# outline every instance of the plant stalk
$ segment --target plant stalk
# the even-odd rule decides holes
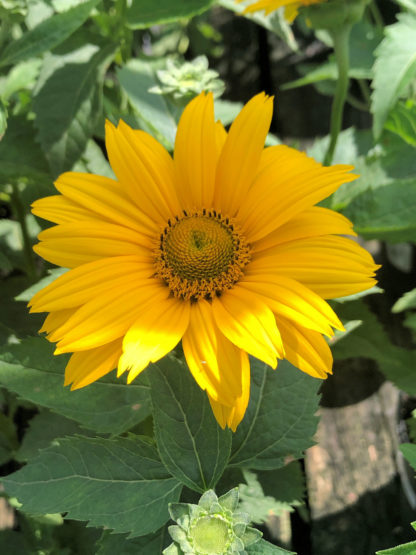
[[[32,244],[27,227],[25,211],[17,185],[15,185],[10,196],[14,214],[20,225],[23,242],[23,251],[25,259],[26,272],[30,280],[34,282],[37,280],[38,276],[32,249]]]
[[[346,25],[329,31],[333,40],[334,50],[338,71],[338,76],[334,98],[331,111],[330,132],[330,142],[324,160],[324,165],[331,165],[337,141],[342,125],[343,112],[348,90],[349,80],[348,72],[349,70],[349,38],[352,26]]]

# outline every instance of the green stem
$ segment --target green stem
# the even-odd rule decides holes
[[[26,267],[26,272],[30,280],[35,281],[37,280],[38,276],[32,249],[32,244],[27,227],[25,211],[17,185],[15,185],[10,196],[14,214],[20,225],[23,241],[23,252],[25,257]]]
[[[374,21],[374,22],[379,29],[384,29],[384,22],[382,16],[378,7],[375,1],[372,1],[369,6],[369,9]]]
[[[324,161],[324,165],[330,165],[332,161],[339,133],[341,129],[342,123],[343,112],[348,89],[349,81],[348,73],[349,67],[349,38],[351,29],[351,25],[347,25],[330,30],[333,41],[334,50],[338,71],[338,76],[335,93],[332,106],[330,128],[330,143]]]

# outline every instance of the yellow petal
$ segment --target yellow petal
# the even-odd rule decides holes
[[[37,216],[57,224],[70,222],[87,220],[91,219],[91,212],[74,202],[60,195],[55,195],[36,200],[32,205],[32,213]]]
[[[275,314],[278,322],[280,315],[301,326],[323,333],[330,337],[334,335],[331,326],[337,329],[344,330],[344,327],[332,309],[321,297],[298,282],[287,277],[270,275],[270,276],[263,275],[258,277],[250,276],[240,283],[240,286],[260,295]]]
[[[176,185],[181,204],[187,210],[204,208],[211,208],[214,194],[215,174],[218,156],[217,147],[217,141],[221,140],[220,133],[214,119],[214,106],[212,93],[201,93],[187,105],[179,121],[175,142],[174,159],[176,174]]]
[[[143,278],[150,278],[154,272],[154,268],[149,258],[145,259],[135,256],[124,256],[97,260],[78,267],[64,274],[36,294],[30,301],[31,312],[40,312],[60,310],[80,306],[88,302],[91,298],[109,294],[120,289],[126,281],[133,283],[135,279],[142,283]]]
[[[127,332],[123,340],[123,353],[118,364],[118,377],[128,369],[128,384],[151,362],[155,362],[163,357],[175,347],[183,336],[188,326],[189,321],[190,303],[174,298],[159,299],[154,303],[152,298],[142,309],[140,315]]]
[[[168,153],[156,140],[143,131],[134,131],[121,120],[117,129],[107,120],[106,125],[106,145],[111,166],[121,184],[137,207],[142,211],[154,222],[164,226],[169,218],[175,216],[175,212],[178,208],[173,185],[173,165]]]
[[[285,346],[285,353],[287,360],[296,367],[308,374],[314,377],[325,379],[328,373],[332,373],[332,356],[331,351],[327,343],[321,334],[295,325],[284,318],[278,318],[278,324]]]
[[[238,219],[247,238],[251,242],[257,241],[270,233],[307,208],[309,208],[331,194],[343,184],[355,179],[359,176],[348,173],[354,167],[350,166],[338,165],[330,167],[324,167],[316,161],[302,153],[283,145],[279,145],[268,148],[264,151],[256,178],[247,195],[243,198],[238,214]]]
[[[64,385],[72,384],[71,390],[75,390],[86,386],[102,377],[113,370],[117,367],[118,360],[121,354],[121,339],[94,349],[73,353],[65,370],[65,381]]]
[[[157,303],[168,297],[169,291],[155,280],[144,280],[132,283],[127,277],[124,285],[117,291],[94,298],[82,306],[60,327],[50,337],[50,341],[59,341],[55,353],[57,354],[79,350],[88,350],[108,343],[124,335],[141,313],[144,307],[151,301]]]
[[[113,223],[127,227],[146,234],[157,232],[158,228],[154,221],[134,204],[121,184],[114,180],[104,177],[84,173],[66,172],[59,177],[55,183],[56,188],[67,198],[81,206],[90,212],[90,218],[106,219]]]
[[[104,222],[84,221],[61,224],[40,232],[38,238],[42,242],[34,246],[34,250],[45,259],[59,266],[72,268],[91,261],[112,256],[129,255],[147,256],[150,252],[151,244],[149,237],[127,228]]]
[[[378,267],[374,263],[370,254],[354,241],[343,237],[327,236],[328,237],[309,238],[282,244],[255,254],[253,259],[247,267],[246,274],[255,277],[261,275],[279,275],[292,278],[300,282],[322,297],[328,299],[352,294],[369,288],[376,284],[373,276]]]
[[[39,333],[45,332],[48,334],[52,333],[61,326],[74,314],[75,310],[73,309],[65,309],[61,310],[58,310],[50,313],[46,318],[42,326],[39,331]]]
[[[352,222],[342,215],[332,210],[317,206],[314,206],[303,211],[292,218],[286,223],[279,227],[274,231],[253,244],[253,251],[257,252],[274,246],[283,243],[309,237],[328,235],[332,234],[347,235],[356,235],[352,228]]]
[[[242,394],[242,365],[244,360],[241,349],[232,344],[220,331],[214,321],[211,304],[203,300],[192,305],[191,310],[189,327],[183,339],[183,348],[188,366],[196,381],[202,389],[207,391],[212,398],[232,407]]]
[[[228,426],[234,433],[244,416],[248,405],[250,392],[250,364],[247,354],[242,351],[241,352],[243,359],[241,364],[242,366],[242,393],[235,402],[234,406],[231,407],[223,405],[208,395],[209,401],[215,417],[218,423],[223,429]]]
[[[245,197],[256,175],[265,140],[270,126],[273,108],[273,99],[262,93],[252,98],[243,108],[232,124],[229,131],[219,159],[217,169],[214,207],[226,215],[231,216],[235,215],[242,201]]]
[[[274,368],[277,364],[277,357],[283,358],[284,351],[279,332],[276,326],[275,318],[271,310],[261,299],[257,294],[237,286],[235,288],[226,292],[219,298],[215,298],[212,303],[213,313],[216,324],[224,335],[239,348],[249,353]]]

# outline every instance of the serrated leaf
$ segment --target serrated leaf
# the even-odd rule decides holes
[[[252,522],[258,524],[266,522],[271,515],[279,516],[286,511],[293,511],[292,507],[288,504],[280,501],[271,496],[265,494],[256,474],[246,469],[242,471],[246,484],[239,484],[240,508],[243,512],[248,513]]]
[[[97,548],[96,555],[112,555],[116,554],[123,555],[160,555],[162,551],[170,542],[170,537],[166,532],[166,528],[164,527],[154,533],[136,538],[128,539],[125,535],[115,534],[110,534],[105,531],[96,546]]]
[[[416,104],[413,100],[409,100],[405,102],[399,101],[395,107],[390,113],[388,118],[385,124],[385,128],[398,135],[405,141],[412,146],[416,146]]]
[[[134,59],[129,61],[125,66],[117,71],[117,76],[121,86],[127,95],[130,103],[139,116],[143,123],[146,131],[150,133],[163,143],[170,150],[172,151],[175,140],[177,124],[163,95],[152,94],[148,92],[150,88],[158,83],[155,72],[151,64],[138,59]]]
[[[126,14],[126,21],[129,28],[136,29],[151,27],[151,26],[194,16],[208,10],[212,4],[214,0],[181,0],[181,2],[172,2],[172,0],[160,0],[156,2],[153,0],[136,0],[129,5]]]
[[[416,350],[403,349],[392,344],[376,317],[362,301],[354,301],[338,306],[337,313],[343,319],[349,320],[353,317],[362,320],[362,325],[357,329],[353,331],[344,339],[336,343],[333,348],[333,354],[335,359],[343,359],[353,357],[373,358],[378,364],[379,368],[396,386],[412,395],[416,395],[416,383],[414,377],[414,371],[416,360]]]
[[[270,543],[263,539],[260,540],[253,545],[246,548],[247,555],[296,555],[294,552],[288,551],[284,549]]]
[[[150,397],[146,379],[144,376],[127,385],[110,374],[85,388],[71,392],[69,388],[63,386],[64,370],[68,359],[65,355],[57,357],[53,355],[54,347],[42,338],[27,338],[19,344],[4,346],[0,353],[0,384],[21,397],[76,421],[86,427],[97,431],[118,434],[131,428],[148,416],[150,409]]]
[[[290,455],[295,458],[301,457],[304,450],[314,444],[313,437],[316,431],[318,420],[315,414],[317,410],[319,398],[317,392],[321,384],[320,380],[312,378],[294,367],[287,361],[280,361],[277,370],[273,370],[262,362],[251,358],[251,389],[249,405],[245,416],[234,435],[230,465],[255,469],[268,470],[284,466],[284,459]]]
[[[99,0],[88,0],[64,12],[48,18],[32,29],[23,34],[20,39],[12,42],[4,48],[0,61],[0,67],[13,64],[35,56],[52,49],[61,43],[67,38],[86,21],[93,7],[98,4]]]
[[[412,241],[416,239],[416,179],[398,180],[394,183],[373,189],[369,189],[356,196],[342,213],[354,222],[354,228],[359,234],[368,239],[373,238],[383,239],[392,242]]]
[[[0,85],[0,90],[3,100],[7,100],[14,94],[20,90],[33,88],[36,79],[39,73],[41,65],[41,60],[37,59],[32,59],[18,64],[10,70],[4,82]]]
[[[15,459],[22,462],[32,459],[37,456],[40,450],[49,446],[53,440],[71,435],[90,435],[90,433],[83,430],[83,428],[76,422],[60,415],[48,411],[44,411],[36,415],[30,420],[28,429],[26,431],[19,449],[15,455]]]
[[[42,451],[39,456],[18,471],[3,479],[5,490],[11,496],[17,497],[24,511],[35,514],[66,512],[68,518],[87,521],[93,526],[103,526],[120,533],[130,533],[131,537],[146,535],[159,529],[168,519],[168,503],[177,501],[182,487],[178,481],[170,476],[160,461],[156,449],[138,438],[128,438],[106,439],[74,438],[59,440],[56,445]]]
[[[213,488],[221,476],[228,462],[231,446],[231,432],[220,428],[215,419],[205,393],[198,387],[185,364],[177,359],[166,357],[149,368],[148,376],[150,381],[156,439],[161,458],[169,472],[188,487],[201,493],[208,489]]]
[[[379,137],[390,111],[406,88],[416,75],[416,50],[414,46],[416,42],[416,17],[409,13],[398,14],[398,22],[385,28],[385,37],[376,51],[376,61],[374,65],[374,74],[371,112],[375,115],[373,127],[375,136]]]
[[[395,303],[392,308],[392,313],[398,313],[411,308],[416,308],[416,288],[403,294],[403,296],[398,299]]]
[[[50,72],[50,64],[55,64],[54,72],[46,77],[41,75],[42,86],[37,90],[33,105],[36,116],[35,123],[38,130],[38,137],[52,172],[55,176],[71,168],[82,154],[101,114],[102,94],[101,76],[114,50],[113,44],[101,50],[88,44],[80,50],[89,52],[91,56],[89,60],[80,62],[77,59],[80,52],[75,52],[72,56],[54,57],[47,61],[49,65],[45,71]]]

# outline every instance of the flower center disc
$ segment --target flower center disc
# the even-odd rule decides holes
[[[160,237],[160,243],[156,252],[156,265],[158,277],[163,279],[175,297],[187,300],[209,299],[225,290],[231,288],[243,275],[242,270],[249,260],[249,247],[243,238],[229,218],[223,218],[218,212],[205,210],[201,212],[189,215],[185,213],[183,217],[177,218],[166,227]]]

